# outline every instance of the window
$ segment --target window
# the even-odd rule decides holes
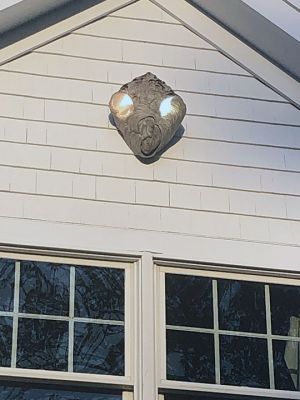
[[[161,266],[159,270],[160,300],[160,313],[159,318],[161,346],[160,362],[161,368],[161,378],[160,385],[162,393],[166,393],[165,400],[182,400],[180,394],[167,394],[169,390],[204,391],[214,387],[213,391],[221,394],[230,392],[242,395],[258,394],[262,396],[268,392],[279,398],[299,398],[300,384],[300,283],[297,279],[270,278],[259,276],[187,269]],[[206,400],[205,394],[192,396],[191,400]]]
[[[133,297],[130,291],[133,264],[121,262],[86,260],[24,255],[16,258],[0,256],[0,375],[7,376],[7,381],[0,381],[0,398],[24,400],[31,399],[62,399],[113,400],[122,399],[122,386],[133,387],[132,366],[132,316]],[[77,388],[67,388],[63,384],[72,381],[92,384],[88,388],[84,385]],[[47,379],[47,384],[42,386],[36,382],[28,384],[28,377],[35,379]],[[24,381],[17,384],[13,382],[15,376],[24,377]],[[55,387],[51,387],[51,378],[56,381]],[[61,387],[57,387],[57,381],[61,383]],[[109,391],[102,389],[109,386]]]

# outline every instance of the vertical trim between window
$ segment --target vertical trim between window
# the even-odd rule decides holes
[[[219,341],[220,343],[219,334],[219,328],[218,307],[218,291],[217,280],[214,279],[212,282],[213,296],[213,306],[214,328],[214,334],[215,356],[215,374],[216,384],[220,384],[221,382],[220,367],[220,346]]]
[[[11,368],[16,368],[17,360],[17,351],[18,331],[18,320],[19,304],[19,300],[20,278],[20,272],[21,262],[16,260],[15,265],[15,276],[14,297],[13,322],[12,346],[12,348]]]
[[[270,288],[268,284],[266,284],[265,287],[265,292],[266,314],[267,332],[268,338],[267,336],[268,352],[269,371],[270,387],[271,389],[275,389],[274,369],[273,356],[273,348],[272,337],[271,314],[270,293]]]

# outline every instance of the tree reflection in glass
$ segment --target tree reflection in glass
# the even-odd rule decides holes
[[[213,311],[212,288],[212,280],[209,278],[195,276],[172,274],[166,274],[166,319],[168,325],[187,326],[192,327],[213,328]]]
[[[269,378],[268,359],[267,340],[258,338],[220,335],[220,340],[221,376],[221,384],[231,385],[246,386],[264,388],[269,388]]]
[[[77,317],[124,321],[124,270],[109,268],[83,267],[76,267],[75,315]]]
[[[13,311],[14,292],[15,272],[15,263],[13,260],[5,259],[0,259],[0,278],[1,276],[0,283],[0,311]]]
[[[300,323],[300,287],[293,286],[275,285],[270,285],[271,310],[272,324],[272,333],[278,335],[289,336],[293,336],[300,337],[300,328],[296,328]]]
[[[31,319],[19,318],[18,336],[17,367],[24,368],[65,371],[67,370],[68,360],[68,323],[63,321],[57,321],[38,319]]]
[[[12,338],[13,319],[9,317],[2,317],[1,315],[0,320],[0,367],[10,367],[11,363]]]
[[[104,325],[89,323],[75,323],[74,352],[74,372],[81,372],[99,374],[120,375],[124,375],[124,326]]]
[[[215,383],[214,345],[214,338],[212,334],[167,330],[167,379],[183,381],[207,383]]]
[[[20,287],[20,312],[31,313],[57,315],[65,316],[69,314],[69,286],[70,282],[69,267],[64,265],[50,263],[27,261],[22,261],[21,264]]]
[[[117,392],[110,392],[100,389],[89,389],[85,388],[80,389],[68,388],[58,388],[55,384],[55,388],[48,385],[40,385],[21,383],[0,383],[0,399],[3,400],[122,400],[122,394]]]
[[[275,375],[275,385],[276,389],[296,391],[300,391],[300,342],[292,341],[287,341],[273,340],[274,369]]]
[[[254,282],[250,282],[229,280],[218,280],[218,293],[219,315],[219,323],[220,329],[227,330],[235,330],[245,332],[249,332],[266,333],[265,291],[264,284]]]

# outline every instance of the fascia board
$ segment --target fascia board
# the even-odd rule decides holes
[[[4,0],[0,0],[0,33],[2,34],[5,32],[15,28],[43,14],[47,13],[74,0],[42,0],[44,1],[36,0]]]
[[[257,0],[242,0],[243,2],[266,18],[281,29],[291,36],[300,42],[300,32],[299,15],[300,9],[296,6],[292,4],[289,0],[287,2],[280,0],[265,1]],[[299,4],[300,7],[300,1]]]
[[[156,5],[160,7],[174,18],[178,20],[189,29],[206,40],[221,52],[239,65],[275,91],[297,107],[300,108],[300,83],[294,79],[236,37],[203,13],[197,12],[193,6],[185,1],[179,0],[150,0]]]
[[[210,17],[245,43],[299,82],[300,82],[300,64],[299,60],[300,48],[300,43],[297,39],[286,32],[282,27],[289,25],[294,32],[298,31],[300,39],[300,23],[299,25],[300,14],[296,11],[280,0],[268,0],[264,1],[258,0],[189,0],[190,3]],[[269,9],[273,10],[273,17],[277,16],[282,22],[279,26],[270,19],[271,14]],[[287,13],[283,12],[286,10],[290,11]],[[269,5],[272,1],[272,6]]]
[[[50,42],[62,37],[67,34],[99,19],[105,17],[105,16],[137,1],[138,0],[106,0],[98,4],[70,17],[34,34],[23,39],[4,48],[0,52],[0,66],[31,52],[32,51]]]
[[[24,0],[1,0],[0,5],[0,12],[5,9],[15,5],[18,3],[20,3]]]

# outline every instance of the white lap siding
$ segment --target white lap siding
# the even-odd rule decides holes
[[[273,268],[296,269],[300,254],[300,111],[249,73],[163,11],[149,2],[142,0],[2,66],[0,72],[0,242],[121,253],[135,253],[150,251],[165,257]],[[185,130],[183,137],[154,164],[145,165],[136,159],[109,121],[108,100],[120,85],[148,71],[155,73],[181,95],[187,104],[187,115],[183,123]]]

